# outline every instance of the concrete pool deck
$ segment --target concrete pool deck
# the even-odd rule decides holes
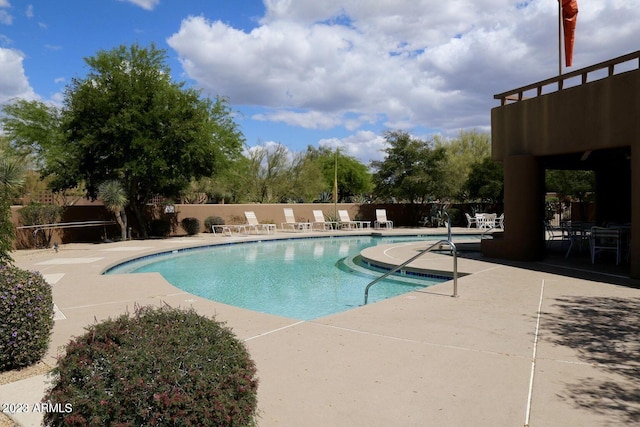
[[[194,308],[200,313],[227,322],[238,338],[244,340],[258,368],[260,426],[524,426],[607,426],[640,424],[640,290],[619,272],[596,275],[587,268],[556,265],[552,259],[544,263],[505,264],[476,257],[459,257],[458,268],[462,274],[458,281],[458,298],[452,298],[452,281],[308,322],[258,313],[202,299],[179,290],[154,273],[106,276],[99,274],[108,267],[129,258],[186,247],[272,237],[268,236],[226,237],[203,234],[191,237],[99,244],[64,244],[57,253],[52,250],[14,252],[17,267],[40,271],[52,285],[57,312],[50,348],[43,361],[52,367],[62,347],[71,337],[83,334],[86,325],[133,310],[135,305],[168,305]],[[37,403],[42,398],[47,379],[40,375],[0,386],[0,403]],[[416,267],[451,271],[452,259],[447,255],[430,253],[416,261]],[[381,248],[376,256],[395,264],[412,256],[420,247]],[[12,414],[14,422],[25,427],[40,425],[41,413]],[[401,229],[381,233],[444,234],[444,229]],[[468,230],[454,228],[455,242]],[[295,233],[279,232],[275,237],[291,238]],[[358,234],[339,230],[336,235]],[[329,232],[312,233],[327,236]]]

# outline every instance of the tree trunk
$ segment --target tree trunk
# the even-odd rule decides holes
[[[125,241],[126,239],[127,241],[127,227],[128,223],[126,214],[124,209],[121,209],[116,215],[116,219],[120,227],[121,231],[121,240]]]
[[[143,206],[142,208],[136,203],[131,203],[130,205],[134,214],[136,220],[138,225],[138,230],[140,238],[144,239],[148,238],[146,226],[146,221],[145,223],[144,217]]]

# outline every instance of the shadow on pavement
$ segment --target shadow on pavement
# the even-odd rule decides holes
[[[554,313],[543,313],[544,329],[553,333],[545,339],[555,345],[570,347],[578,352],[581,362],[590,364],[609,375],[608,379],[586,378],[577,383],[566,385],[567,394],[565,397],[573,401],[578,407],[620,419],[629,424],[639,425],[640,421],[640,298],[584,297],[565,297],[554,300]],[[620,379],[612,382],[611,374]]]

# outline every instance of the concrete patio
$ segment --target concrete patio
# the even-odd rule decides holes
[[[459,260],[458,298],[452,298],[452,281],[313,321],[299,321],[240,309],[190,295],[170,285],[158,274],[103,276],[101,271],[128,258],[184,247],[256,239],[291,237],[295,234],[281,232],[273,236],[224,237],[205,234],[189,237],[101,244],[68,244],[59,250],[20,251],[14,254],[17,267],[40,271],[52,285],[57,312],[50,350],[43,361],[52,366],[64,343],[83,332],[86,325],[133,310],[135,304],[193,307],[200,313],[226,322],[240,339],[244,340],[258,368],[260,426],[488,426],[610,426],[640,424],[640,289],[620,271],[597,274],[587,265],[575,267],[551,256],[546,262],[508,265],[474,256],[463,256]],[[47,379],[41,375],[0,386],[0,403],[37,403],[42,398]],[[429,244],[380,246],[372,256],[391,264],[399,264]],[[411,264],[417,268],[451,271],[452,259],[447,254],[430,253]],[[11,414],[18,426],[38,426],[42,413]],[[444,229],[384,230],[385,234],[444,233]],[[453,231],[457,235],[469,232],[466,228]],[[358,233],[338,231],[339,235]],[[312,233],[325,236],[330,232]]]

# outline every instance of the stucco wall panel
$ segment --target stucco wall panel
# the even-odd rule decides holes
[[[640,70],[634,70],[604,79],[492,109],[492,152],[495,159],[501,160],[510,155],[528,154],[542,156],[563,154],[633,145],[640,143],[640,118],[637,113],[640,109]]]

